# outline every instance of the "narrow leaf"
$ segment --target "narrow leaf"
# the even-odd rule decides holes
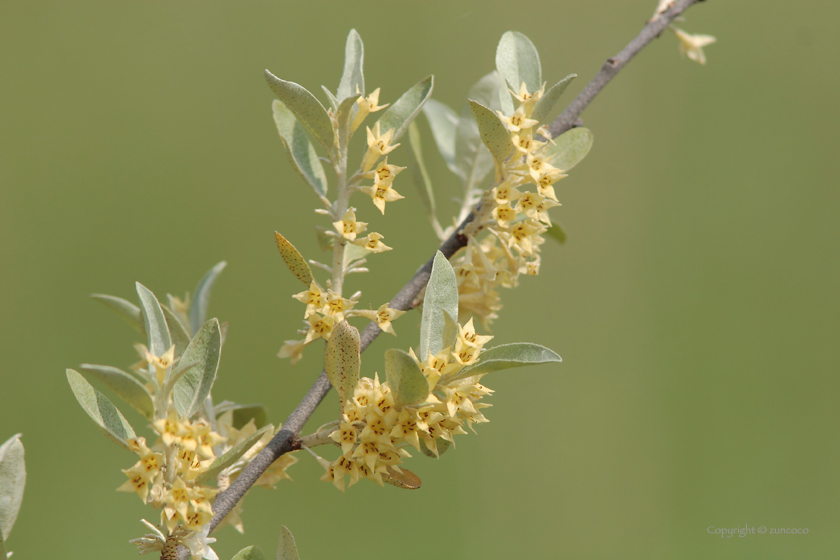
[[[331,107],[334,111],[338,109],[339,103],[335,96],[327,87],[322,85],[321,87],[330,102]]]
[[[450,441],[438,438],[434,440],[436,448],[434,451],[428,448],[423,439],[419,440],[421,450],[423,454],[431,458],[437,458],[448,450],[453,445]]]
[[[128,449],[127,440],[136,437],[134,430],[115,406],[103,395],[97,391],[85,380],[83,376],[74,370],[67,369],[66,374],[72,390],[78,402],[89,416],[94,420],[110,439]]]
[[[293,82],[282,80],[266,70],[265,77],[270,87],[287,108],[292,111],[302,125],[306,127],[321,144],[331,153],[334,149],[335,139],[331,120],[322,104],[307,90],[302,86]]]
[[[275,232],[276,242],[281,255],[284,261],[293,274],[308,287],[313,280],[311,269],[305,259],[291,243],[283,236],[279,232]]]
[[[386,376],[393,393],[396,406],[401,407],[407,405],[419,404],[425,401],[429,393],[428,382],[416,361],[407,353],[399,349],[390,349],[385,352],[385,366]]]
[[[154,413],[154,405],[152,396],[146,388],[131,375],[118,368],[104,365],[82,364],[80,369],[107,387],[127,403],[147,418],[151,419]]]
[[[225,261],[221,261],[211,268],[198,283],[194,291],[191,300],[189,311],[190,328],[192,333],[196,333],[202,325],[204,325],[207,319],[207,313],[210,298],[213,287],[218,277],[227,264]]]
[[[281,536],[280,536],[276,560],[300,560],[293,535],[287,527],[283,526],[281,528]]]
[[[531,93],[540,89],[542,84],[541,69],[538,52],[528,37],[521,33],[508,31],[504,33],[498,45],[496,55],[496,66],[503,84],[507,82],[518,93],[523,82]],[[501,88],[500,97],[504,109],[509,101],[512,104],[507,88]]]
[[[254,545],[241,549],[231,560],[265,560],[265,557],[259,547]]]
[[[344,320],[335,326],[326,345],[324,357],[324,369],[333,386],[339,394],[340,404],[340,411],[343,415],[345,401],[353,396],[360,375],[360,336],[358,330]]]
[[[365,89],[363,70],[364,54],[363,42],[355,29],[351,29],[346,40],[344,69],[336,95],[338,101],[340,102],[353,95],[358,93],[364,95]]]
[[[274,100],[272,104],[272,111],[276,127],[286,150],[295,169],[319,196],[326,196],[328,185],[326,176],[320,159],[303,127],[292,112],[279,100]]]
[[[496,163],[497,169],[501,169],[504,162],[513,150],[513,145],[510,138],[510,134],[507,128],[497,115],[488,108],[473,100],[469,100],[470,105],[474,114],[480,133],[483,142],[488,149]]]
[[[180,358],[191,341],[191,339],[186,327],[179,317],[167,306],[161,305],[162,310],[170,333],[171,342],[175,345],[175,359]]]
[[[263,427],[267,424],[267,410],[262,404],[252,404],[250,405],[238,405],[232,408],[232,426],[236,429],[240,429],[246,425],[249,421],[254,420],[255,427],[259,429]]]
[[[546,149],[545,156],[553,166],[567,172],[578,164],[588,153],[592,147],[593,139],[593,135],[588,129],[580,127],[571,129],[554,139],[554,144],[549,144]]]
[[[566,242],[567,236],[565,231],[559,223],[553,222],[546,232],[548,236],[556,240],[558,243],[563,244]]]
[[[171,347],[171,343],[169,331],[160,305],[154,294],[139,282],[135,284],[140,299],[143,311],[145,330],[147,334],[149,351],[154,355],[161,356]]]
[[[266,425],[240,442],[235,446],[214,460],[207,469],[200,474],[195,479],[198,484],[213,480],[225,469],[237,462],[247,451],[251,449],[272,426]]]
[[[439,250],[435,256],[431,274],[426,288],[421,321],[420,352],[420,360],[425,359],[430,352],[434,356],[443,349],[443,340],[446,329],[446,322],[444,313],[448,312],[451,317],[458,317],[458,290],[456,277],[452,266]]]
[[[480,184],[494,167],[494,161],[490,153],[484,145],[470,103],[466,102],[462,108],[455,135],[455,158],[458,171],[456,172],[463,181],[467,196],[484,190]],[[498,73],[494,71],[483,77],[471,87],[468,93],[468,98],[472,99],[493,110],[500,109],[498,91]]]
[[[382,472],[382,478],[384,482],[402,489],[419,489],[421,486],[421,480],[418,476],[408,469],[402,468],[398,471],[394,468],[390,466],[386,466],[386,472]]]
[[[549,89],[543,95],[537,102],[532,113],[531,118],[536,120],[542,123],[546,120],[557,101],[566,89],[573,79],[578,76],[575,74],[570,74]]]
[[[19,438],[22,434],[16,434],[9,439],[0,446],[0,552],[5,553],[2,542],[8,538],[18,515],[22,500],[26,481],[26,475],[23,445]]]
[[[455,164],[455,132],[458,121],[458,116],[456,112],[444,104],[434,99],[428,99],[423,107],[423,111],[429,123],[430,128],[438,149],[446,164],[453,173],[460,174]]]
[[[112,310],[141,334],[145,334],[145,327],[143,318],[139,307],[128,301],[118,297],[102,294],[91,294],[91,297],[99,301]]]
[[[351,126],[353,117],[356,112],[357,102],[360,96],[358,93],[343,100],[336,112],[336,121],[338,125],[339,141],[341,146],[347,146],[351,135]]]
[[[478,362],[464,368],[454,375],[444,380],[445,384],[455,380],[495,371],[523,366],[553,362],[562,362],[561,357],[551,350],[541,345],[530,343],[512,343],[495,347],[482,352]]]
[[[393,129],[394,133],[391,141],[392,145],[399,140],[407,130],[410,124],[420,111],[433,90],[433,76],[430,75],[416,84],[403,94],[396,102],[390,105],[379,119],[381,134]]]
[[[413,160],[411,166],[413,178],[427,215],[433,222],[436,220],[435,213],[435,200],[430,178],[424,162],[419,129],[415,121],[409,127],[409,138],[410,152]]]
[[[220,326],[217,319],[211,319],[205,323],[193,339],[181,358],[184,363],[196,363],[175,383],[172,396],[177,411],[187,419],[197,412],[210,392],[215,379],[219,364],[221,349],[221,337]]]

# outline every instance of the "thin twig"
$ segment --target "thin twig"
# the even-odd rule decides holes
[[[297,437],[306,422],[332,387],[323,370],[314,384],[269,443],[257,455],[226,490],[218,494],[213,504],[214,516],[210,523],[212,532],[272,463],[284,454],[300,448],[300,441]],[[672,6],[657,18],[648,22],[639,34],[616,56],[608,59],[600,71],[563,112],[548,128],[554,138],[572,128],[583,111],[604,87],[630,60],[665,29],[671,21],[700,0],[676,0]],[[407,310],[413,307],[416,299],[428,281],[434,257],[432,256],[390,302],[389,307],[400,310]],[[475,218],[472,211],[438,249],[448,258],[466,245],[467,239],[459,232]],[[361,350],[366,349],[375,338],[382,332],[374,321],[361,331]],[[179,558],[185,560],[190,555],[185,548],[181,548]]]

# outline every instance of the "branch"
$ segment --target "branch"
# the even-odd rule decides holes
[[[209,524],[212,532],[272,463],[284,454],[300,448],[300,443],[297,437],[306,422],[332,387],[323,370],[306,395],[287,419],[282,428],[239,475],[229,488],[218,494],[213,504],[214,516]],[[631,41],[618,55],[607,60],[600,71],[563,112],[548,128],[554,138],[572,128],[582,112],[612,78],[639,52],[662,32],[674,19],[699,0],[676,0],[672,6],[657,18],[648,22],[636,38]],[[413,308],[415,300],[428,282],[434,258],[433,255],[416,273],[412,279],[391,299],[389,307],[400,310],[408,310]],[[472,211],[438,249],[449,259],[467,243],[467,238],[460,233],[475,217]],[[361,332],[361,351],[365,350],[381,332],[376,323],[371,321]],[[179,551],[179,559],[188,559],[188,551],[182,547]]]
[[[694,4],[702,0],[675,0],[671,6],[657,18],[648,22],[636,38],[634,39],[615,56],[607,59],[600,71],[563,112],[549,127],[550,134],[555,137],[572,128],[582,112],[599,93],[624,66],[639,52],[662,33],[673,20]]]

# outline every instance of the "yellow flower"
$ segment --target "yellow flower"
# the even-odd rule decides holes
[[[183,436],[186,431],[184,424],[180,421],[177,413],[173,407],[169,412],[166,418],[159,419],[153,422],[153,426],[160,435],[165,445],[172,445],[174,442],[180,444]]]
[[[380,123],[376,122],[373,129],[367,127],[367,136],[368,148],[364,156],[362,166],[362,171],[366,172],[371,170],[380,157],[386,155],[395,149],[399,144],[390,145],[395,130],[390,129],[383,134],[380,131]]]
[[[390,105],[388,104],[382,105],[378,105],[380,89],[379,87],[366,97],[360,97],[356,102],[359,107],[352,124],[351,130],[355,131],[368,115],[373,112],[376,112]]]
[[[707,62],[702,48],[717,41],[714,36],[696,34],[696,35],[689,34],[682,30],[672,26],[671,28],[677,36],[680,42],[680,51],[682,55],[687,55],[689,59],[696,61],[703,66]]]
[[[524,106],[520,106],[510,117],[505,116],[501,111],[497,111],[502,121],[506,123],[508,130],[515,133],[531,128],[539,123],[537,120],[531,119],[526,116],[526,112]]]
[[[349,208],[341,220],[333,223],[334,226],[338,232],[345,238],[352,241],[356,239],[357,235],[365,230],[367,226],[367,223],[356,221],[355,213],[353,208]]]
[[[128,480],[116,489],[117,491],[126,492],[136,492],[145,504],[149,493],[151,478],[143,465],[138,463],[129,469],[124,469],[121,471],[128,476]]]
[[[376,322],[381,330],[396,336],[396,334],[391,323],[394,320],[405,314],[405,312],[388,307],[388,304],[384,304],[375,311],[373,310],[365,310],[358,312],[360,316],[362,316]]]
[[[307,318],[310,324],[310,328],[307,334],[304,342],[307,344],[313,340],[322,337],[328,341],[332,330],[335,324],[335,319],[329,315],[321,316],[318,312]]]
[[[492,217],[497,220],[499,227],[507,228],[510,222],[516,219],[517,213],[511,206],[509,201],[505,201],[494,208],[492,212]]]
[[[325,302],[323,292],[319,285],[313,280],[310,284],[309,289],[292,296],[295,299],[307,305],[307,307],[304,318],[308,318],[313,313],[321,309]]]
[[[401,167],[387,163],[387,156],[375,169],[361,175],[365,178],[374,179],[375,184],[384,187],[391,185],[395,176],[405,169],[405,167]]]
[[[174,345],[162,355],[158,357],[152,354],[146,350],[145,357],[147,363],[154,367],[158,384],[162,386],[169,370],[175,361],[174,357],[175,347]]]
[[[337,323],[344,320],[344,312],[352,308],[357,302],[353,300],[342,298],[341,295],[329,289],[327,296],[324,311],[333,317]]]
[[[480,349],[488,342],[492,340],[493,336],[484,336],[476,334],[476,333],[473,323],[473,318],[471,318],[463,327],[459,325],[458,328],[458,336],[456,344],[456,352],[457,350],[457,344],[461,344],[474,347]]]
[[[346,420],[345,420],[340,423],[339,429],[330,434],[330,438],[338,444],[341,444],[342,452],[346,456],[352,450],[357,440],[357,431],[353,424]]]
[[[520,86],[519,93],[511,92],[520,103],[524,114],[530,116],[532,113],[537,101],[541,98],[544,92],[546,83],[544,83],[540,89],[533,93],[529,92],[526,84],[523,81]]]
[[[391,187],[390,182],[386,185],[376,184],[365,187],[359,187],[359,190],[366,193],[371,197],[374,204],[381,212],[384,215],[386,203],[395,201],[405,198]]]
[[[377,253],[392,250],[392,248],[379,241],[384,238],[380,233],[373,232],[364,238],[356,239],[353,244],[364,247],[372,252]]]
[[[277,355],[278,358],[290,358],[290,364],[295,365],[302,357],[302,351],[306,343],[302,340],[291,340],[289,341],[285,341],[284,345],[280,350]]]

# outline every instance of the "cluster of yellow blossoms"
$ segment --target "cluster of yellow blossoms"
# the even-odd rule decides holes
[[[460,314],[474,314],[486,325],[496,318],[501,305],[497,287],[517,287],[519,274],[537,275],[540,267],[540,246],[544,241],[542,235],[551,224],[547,210],[559,205],[553,185],[567,175],[550,164],[545,153],[551,137],[546,127],[538,127],[538,121],[530,118],[536,104],[543,95],[545,86],[532,94],[523,83],[518,94],[513,95],[520,102],[518,107],[510,117],[499,113],[509,132],[515,152],[505,162],[499,171],[497,185],[485,193],[475,220],[465,228],[464,233],[468,239],[466,250],[452,259],[459,285]],[[488,235],[481,240],[476,239],[480,231],[487,231]],[[524,190],[533,185],[534,191]]]
[[[425,402],[418,405],[399,408],[395,405],[394,396],[388,382],[380,383],[378,377],[360,379],[353,396],[344,403],[344,412],[339,427],[328,436],[343,450],[341,455],[333,462],[317,457],[326,470],[322,480],[333,482],[336,487],[343,491],[345,487],[345,477],[350,476],[350,486],[363,478],[371,479],[381,485],[385,482],[397,484],[404,470],[399,467],[404,457],[411,457],[406,447],[410,446],[427,454],[437,456],[454,442],[453,435],[466,433],[464,425],[473,430],[473,424],[487,422],[480,409],[492,406],[478,401],[493,392],[479,383],[482,374],[461,378],[457,375],[464,367],[476,363],[482,348],[492,337],[476,335],[471,319],[459,332],[455,345],[421,361],[411,351],[411,355],[417,361],[428,383],[430,392]]]
[[[383,331],[396,335],[391,322],[406,312],[391,308],[385,303],[376,310],[358,310],[353,308],[358,302],[360,293],[356,293],[348,299],[343,297],[331,290],[323,290],[317,282],[312,280],[309,289],[292,296],[307,306],[304,317],[308,324],[308,328],[298,332],[306,335],[303,340],[287,340],[277,356],[281,358],[290,358],[292,366],[301,359],[303,348],[311,342],[319,338],[329,339],[335,325],[349,317],[363,317],[376,322]]]
[[[128,439],[130,449],[141,457],[133,467],[122,470],[129,479],[116,490],[137,493],[143,501],[161,510],[161,524],[171,532],[177,527],[198,532],[213,516],[212,503],[218,493],[226,488],[250,461],[268,442],[274,434],[273,426],[269,426],[262,437],[258,440],[234,463],[222,471],[216,480],[218,488],[199,481],[217,457],[217,451],[220,456],[255,434],[257,430],[253,419],[240,429],[232,427],[232,411],[221,415],[218,420],[218,428],[224,435],[212,430],[210,424],[202,418],[192,422],[179,416],[174,410],[170,410],[167,417],[154,421],[152,426],[160,437],[150,449],[143,437]],[[295,456],[287,454],[273,464],[257,481],[255,485],[272,488],[280,479],[290,479],[285,470],[298,460]],[[238,508],[226,517],[223,523],[229,523],[242,533],[241,512]]]
[[[133,467],[122,471],[128,476],[128,480],[117,491],[136,492],[144,502],[156,508],[162,508],[161,523],[171,530],[180,523],[192,530],[198,530],[213,517],[211,503],[220,489],[195,482],[197,477],[215,460],[214,447],[224,442],[225,438],[211,430],[209,423],[202,419],[193,422],[180,418],[173,409],[167,417],[156,420],[152,425],[160,437],[151,450],[147,445],[144,437],[129,440],[130,449],[139,455],[140,459]]]

